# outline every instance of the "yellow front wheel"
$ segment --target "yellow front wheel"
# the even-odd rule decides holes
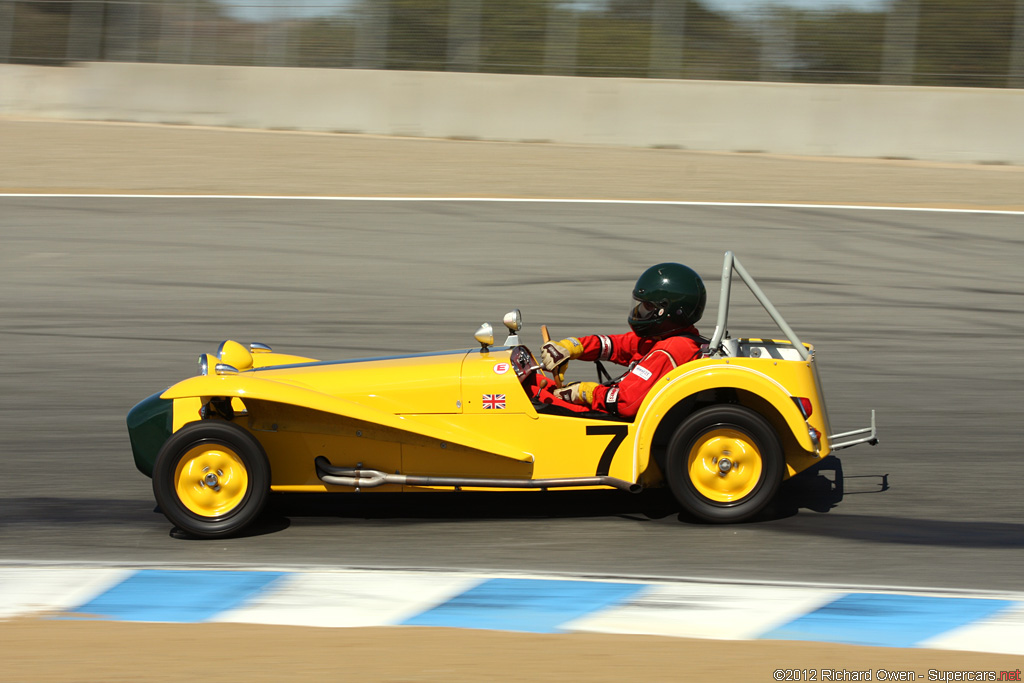
[[[154,493],[161,510],[176,527],[192,535],[211,538],[235,534],[259,515],[266,501],[270,479],[267,458],[259,442],[248,432],[235,424],[218,420],[205,420],[187,425],[171,436],[160,451],[154,467],[153,480]]]
[[[220,443],[204,442],[189,449],[179,460],[174,475],[174,481],[177,497],[186,508],[197,515],[206,518],[218,518],[231,513],[244,501],[249,490],[249,476],[244,462],[231,447]]]
[[[780,443],[772,426],[763,416],[747,408],[736,405],[717,405],[695,412],[680,425],[670,442],[666,458],[666,476],[673,494],[686,509],[701,519],[714,522],[734,522],[746,520],[760,512],[775,496],[783,474],[784,460]]]

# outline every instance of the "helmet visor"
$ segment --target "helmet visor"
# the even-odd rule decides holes
[[[663,313],[663,308],[655,303],[640,300],[634,297],[635,304],[631,312],[631,318],[636,321],[644,321],[656,319]]]

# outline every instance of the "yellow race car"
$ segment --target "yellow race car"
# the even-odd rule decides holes
[[[861,443],[877,443],[873,411],[869,428],[832,435],[811,346],[801,342],[733,254],[726,252],[716,327],[704,357],[676,368],[653,385],[634,418],[566,412],[532,399],[523,385],[541,371],[531,351],[518,340],[522,324],[518,309],[503,318],[510,336],[497,347],[489,324],[479,327],[474,348],[329,362],[275,352],[265,345],[224,341],[216,353],[199,357],[199,373],[143,400],[128,413],[127,423],[136,467],[152,479],[156,501],[171,523],[194,537],[219,537],[236,533],[259,516],[271,492],[368,492],[614,488],[630,492],[667,486],[681,505],[696,517],[713,522],[740,522],[757,514],[775,497],[781,481],[817,463],[833,451]],[[788,338],[729,338],[726,331],[733,275],[739,276]]]

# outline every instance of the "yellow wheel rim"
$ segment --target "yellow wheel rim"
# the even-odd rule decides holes
[[[248,471],[236,452],[221,444],[202,444],[189,449],[179,460],[174,477],[175,488],[178,498],[187,509],[200,516],[215,518],[231,512],[243,501],[249,485]]]
[[[753,492],[761,479],[763,464],[761,453],[749,435],[733,429],[719,428],[710,431],[700,436],[691,449],[688,458],[688,473],[690,481],[698,493],[713,502],[724,504],[739,501]]]

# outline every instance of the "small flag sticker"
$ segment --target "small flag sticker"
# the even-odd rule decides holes
[[[506,407],[506,394],[482,394],[482,400],[483,408],[486,410],[504,410]]]

